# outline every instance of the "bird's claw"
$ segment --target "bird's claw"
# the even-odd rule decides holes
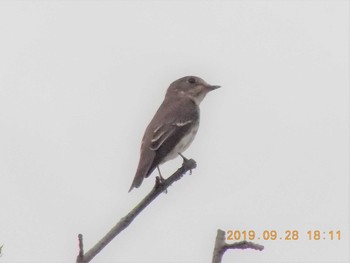
[[[186,163],[188,160],[185,156],[180,153],[179,154],[183,159],[183,163]]]
[[[190,160],[188,159],[183,155],[180,153],[179,154],[183,159],[183,165],[184,165]],[[192,169],[188,170],[190,171],[190,175],[192,175]]]
[[[158,176],[156,176],[156,187],[158,187],[165,182],[165,179],[160,175]],[[164,191],[167,195],[167,189],[166,189]]]

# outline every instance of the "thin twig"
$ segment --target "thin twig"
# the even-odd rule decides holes
[[[184,161],[181,167],[173,174],[167,179],[163,181],[157,179],[154,187],[148,195],[131,211],[124,217],[120,219],[118,223],[98,242],[94,245],[91,249],[81,256],[80,252],[82,252],[82,235],[81,238],[81,244],[79,238],[79,248],[81,246],[78,257],[76,263],[84,263],[89,262],[115,237],[122,231],[129,226],[129,225],[143,209],[147,207],[156,197],[166,190],[173,183],[181,178],[186,172],[196,168],[196,162],[192,159],[184,160]]]
[[[225,232],[222,230],[218,229],[215,244],[213,255],[212,263],[221,263],[223,255],[228,249],[246,249],[248,248],[262,251],[264,248],[264,246],[252,242],[244,241],[238,242],[231,244],[227,244],[225,241]]]
[[[79,253],[77,258],[77,262],[82,262],[82,261],[84,257],[83,241],[83,235],[81,234],[78,235],[79,249]]]

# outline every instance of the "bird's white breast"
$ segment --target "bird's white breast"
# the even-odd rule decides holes
[[[162,160],[162,163],[175,158],[180,154],[178,153],[183,153],[190,145],[194,139],[199,127],[199,124],[195,125],[194,125],[190,131],[185,135],[166,157]]]

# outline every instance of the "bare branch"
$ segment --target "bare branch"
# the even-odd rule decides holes
[[[82,262],[82,261],[84,257],[83,242],[83,235],[81,234],[78,235],[79,247],[79,253],[77,258],[77,262]]]
[[[238,242],[231,244],[227,244],[225,241],[225,232],[222,230],[218,229],[215,244],[213,255],[212,263],[221,263],[223,255],[228,249],[246,249],[248,248],[262,251],[264,248],[264,246],[251,242],[245,241]]]
[[[163,181],[163,180],[156,179],[156,183],[154,187],[148,195],[131,211],[116,224],[105,236],[88,251],[83,255],[83,242],[81,233],[78,237],[79,239],[79,254],[77,258],[77,263],[84,263],[89,262],[115,237],[122,231],[129,226],[129,225],[143,209],[147,207],[155,198],[163,192],[167,190],[170,185],[181,178],[186,172],[196,168],[196,162],[192,159],[187,160],[184,159],[182,166],[173,174],[167,179]]]

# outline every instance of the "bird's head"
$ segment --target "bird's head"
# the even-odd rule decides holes
[[[166,96],[172,96],[187,97],[191,99],[198,105],[199,105],[202,100],[203,100],[207,93],[218,88],[220,88],[220,86],[216,85],[211,85],[206,82],[202,79],[198,77],[194,76],[186,76],[175,81],[170,85],[167,91]]]

